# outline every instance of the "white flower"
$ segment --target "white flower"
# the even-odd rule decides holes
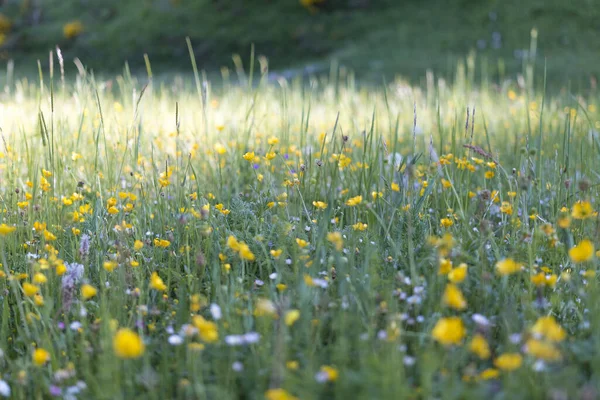
[[[0,380],[0,396],[8,398],[11,394],[11,389],[9,385],[3,380]]]
[[[235,361],[232,365],[232,369],[237,372],[241,372],[244,368],[244,367],[242,363],[238,361]]]
[[[250,344],[257,343],[260,339],[260,334],[256,332],[249,332],[243,335],[243,339],[246,344]]]
[[[82,326],[81,322],[77,321],[75,321],[70,324],[70,329],[74,331],[75,331],[79,330]]]
[[[213,319],[218,321],[219,320],[222,318],[222,312],[220,306],[214,303],[213,302],[210,306],[210,312],[212,316]]]
[[[180,345],[183,343],[183,339],[181,336],[177,335],[170,335],[168,339],[169,344],[176,346]]]
[[[329,379],[329,374],[325,371],[319,371],[315,376],[316,381],[320,383],[324,383],[328,381]]]
[[[480,314],[475,314],[472,316],[472,320],[478,325],[482,327],[487,327],[491,325],[490,322],[487,317],[484,316]]]

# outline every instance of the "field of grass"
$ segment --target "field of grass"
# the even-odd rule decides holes
[[[153,399],[468,399],[598,398],[600,370],[600,287],[597,276],[600,235],[597,198],[600,180],[600,95],[592,89],[579,96],[566,91],[546,96],[530,64],[521,83],[476,84],[472,67],[461,68],[452,82],[429,75],[426,84],[415,88],[396,80],[378,88],[359,88],[351,75],[333,69],[330,77],[290,82],[240,70],[212,83],[202,74],[160,82],[125,74],[104,82],[85,72],[63,79],[56,59],[51,70],[43,68],[38,79],[9,82],[1,95],[0,190],[0,398]],[[264,58],[252,63],[255,71],[267,71]]]

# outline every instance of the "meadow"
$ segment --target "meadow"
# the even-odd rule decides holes
[[[330,75],[290,81],[269,73],[266,59],[252,60],[247,71],[222,69],[222,77],[211,81],[194,67],[194,76],[153,79],[149,62],[147,76],[120,75],[101,80],[82,67],[74,76],[64,77],[62,61],[54,56],[52,67],[41,64],[37,79],[7,80],[0,102],[0,199],[2,206],[0,237],[0,398],[126,399],[468,399],[598,398],[600,366],[600,289],[597,275],[600,238],[597,197],[600,179],[600,95],[594,88],[581,93],[545,90],[543,70],[529,63],[521,76],[499,81],[477,80],[473,63],[460,64],[451,82],[429,74],[423,85],[413,86],[400,80],[361,87],[349,72],[332,67]]]

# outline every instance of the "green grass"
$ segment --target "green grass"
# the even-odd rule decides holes
[[[478,52],[482,74],[502,80],[521,70],[522,61],[514,52],[529,49],[531,28],[537,28],[539,35],[538,67],[542,69],[546,59],[550,86],[562,86],[571,81],[575,88],[589,87],[590,75],[598,76],[600,47],[597,42],[600,14],[593,0],[571,1],[468,1],[444,2],[437,0],[399,2],[392,0],[353,2],[338,1],[337,8],[311,13],[296,1],[189,0],[124,2],[114,0],[68,1],[48,0],[40,4],[7,2],[0,10],[14,22],[1,54],[4,59],[14,58],[20,71],[34,64],[37,58],[46,64],[49,51],[59,44],[68,61],[67,67],[72,68],[71,60],[77,56],[89,67],[105,73],[121,72],[125,59],[136,72],[144,69],[143,54],[147,53],[157,72],[189,70],[185,37],[191,37],[201,68],[214,71],[224,65],[232,68],[231,54],[241,54],[246,60],[253,44],[257,53],[269,57],[272,70],[291,69],[299,73],[304,67],[326,73],[333,59],[355,72],[362,81],[380,84],[384,76],[389,82],[400,74],[416,81],[422,78],[427,68],[439,75],[453,79],[457,63],[474,50]],[[63,25],[78,19],[84,24],[84,33],[73,39],[63,38]],[[501,46],[494,49],[492,38],[495,32],[501,35]],[[478,41],[485,41],[485,48],[478,47]]]
[[[0,390],[10,386],[13,398],[43,398],[79,389],[79,398],[341,398],[545,398],[559,394],[570,398],[597,393],[600,358],[596,351],[600,338],[598,260],[590,249],[570,250],[585,239],[599,247],[597,210],[599,153],[600,99],[596,92],[544,94],[543,87],[506,82],[498,88],[477,84],[478,70],[468,68],[452,82],[432,77],[428,86],[410,87],[397,80],[379,88],[355,88],[352,78],[333,70],[334,80],[270,82],[265,75],[253,83],[234,79],[209,83],[199,73],[197,85],[180,78],[162,82],[115,75],[110,86],[85,73],[62,80],[55,68],[53,77],[43,68],[40,81],[17,80],[3,93],[1,170],[2,188],[0,314]],[[498,266],[510,258],[519,267],[512,275],[501,276]],[[471,341],[479,333],[490,349],[473,354]],[[440,332],[441,323],[451,316],[462,326]],[[456,282],[459,293],[444,301],[450,278]],[[83,299],[84,283],[98,290],[94,297]],[[502,355],[513,354],[514,370],[502,363]],[[468,273],[463,281],[455,277],[463,263]],[[75,262],[84,266],[81,277],[73,272]],[[581,206],[591,207],[582,220]],[[396,153],[403,161],[390,163]]]

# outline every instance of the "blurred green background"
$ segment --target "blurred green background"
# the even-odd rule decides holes
[[[148,54],[154,73],[186,71],[191,69],[185,38],[190,36],[200,68],[215,72],[222,66],[232,66],[232,54],[240,54],[247,64],[252,43],[257,54],[268,57],[270,69],[290,76],[303,73],[327,71],[332,59],[355,71],[360,79],[379,81],[401,75],[414,79],[424,76],[427,68],[442,76],[452,77],[460,60],[476,51],[477,70],[493,79],[519,72],[528,53],[532,27],[539,31],[537,65],[541,70],[546,62],[549,79],[563,83],[588,84],[600,71],[600,0],[592,0],[323,0],[3,0],[0,9],[0,57],[4,62],[14,58],[17,71],[35,70],[38,58],[47,66],[49,51],[57,45],[61,48],[69,68],[73,68],[72,58],[77,57],[88,67],[103,73],[120,72],[126,60],[133,71],[143,71],[144,53]]]

